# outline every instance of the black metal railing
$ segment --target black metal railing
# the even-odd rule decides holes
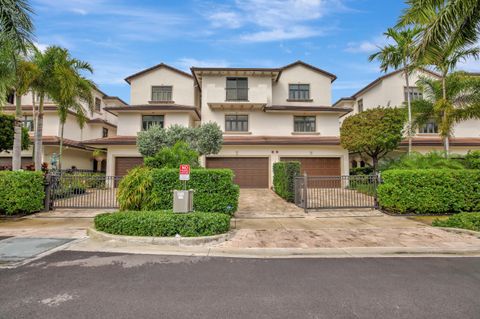
[[[117,187],[121,177],[117,176],[88,175],[82,174],[76,175],[68,174],[61,174],[57,175],[49,175],[47,179],[48,183],[46,193],[48,197],[47,207],[54,208],[118,208],[117,193]]]
[[[295,178],[295,203],[306,210],[313,209],[340,208],[377,208],[377,188],[379,181],[378,176],[370,175],[342,176],[306,176],[300,176]]]

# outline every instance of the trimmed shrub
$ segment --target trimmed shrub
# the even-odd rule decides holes
[[[449,217],[448,219],[444,220],[435,219],[432,223],[433,226],[442,227],[450,227],[466,229],[476,231],[480,231],[480,213],[476,212],[477,213],[460,213]]]
[[[464,211],[476,211],[480,210],[480,171],[476,170],[472,170],[426,169],[427,170],[392,170],[386,171],[382,174],[383,184],[379,185],[377,192],[379,202],[382,208],[395,213],[435,214],[450,213],[456,213]]]
[[[350,175],[369,175],[373,173],[373,168],[369,166],[364,166],[366,167],[360,167],[350,168]]]
[[[444,152],[433,151],[426,154],[417,153],[405,154],[399,157],[386,162],[381,165],[381,170],[400,169],[410,170],[425,169],[465,169],[462,157],[459,158],[452,155],[447,159]]]
[[[274,174],[273,179],[274,191],[281,197],[290,202],[294,202],[295,198],[295,176],[300,176],[300,162],[296,161],[291,161],[287,162],[280,162],[274,163],[273,168],[273,172]]]
[[[172,209],[173,201],[173,190],[178,189],[183,189],[185,183],[179,180],[179,169],[158,169],[140,168],[129,172],[120,182],[118,198],[121,210],[165,210]],[[207,212],[218,212],[232,214],[236,211],[238,205],[239,189],[238,185],[233,183],[233,171],[229,169],[192,169],[190,175],[190,181],[186,182],[186,188],[195,190],[193,204],[195,210]]]
[[[146,166],[152,168],[178,168],[182,164],[189,164],[193,168],[199,167],[199,161],[198,163],[199,153],[194,150],[190,148],[188,144],[184,142],[177,142],[174,146],[170,147],[165,147],[159,150],[154,156],[150,157],[146,157],[144,160]]]
[[[0,213],[10,215],[36,212],[44,208],[44,199],[45,195],[44,188],[44,178],[42,172],[20,171],[0,171]]]
[[[465,164],[467,168],[474,169],[480,169],[480,150],[475,150],[477,151],[469,151],[465,157]]]
[[[108,213],[97,215],[94,220],[95,227],[97,230],[112,234],[134,236],[149,236],[170,237],[178,234],[185,237],[210,236],[227,232],[230,228],[230,216],[220,213],[201,213],[177,214],[170,211],[152,211],[134,212],[124,212]]]

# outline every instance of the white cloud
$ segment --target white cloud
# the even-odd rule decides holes
[[[225,60],[201,60],[193,58],[188,58],[184,57],[186,58],[181,58],[173,63],[175,66],[181,69],[189,72],[190,71],[190,67],[194,66],[197,67],[226,67],[231,66],[229,62]]]
[[[308,38],[323,35],[326,30],[313,25],[312,27],[311,23],[316,22],[328,14],[332,12],[344,9],[343,0],[236,0],[232,6],[228,7],[223,6],[216,12],[210,13],[211,8],[208,8],[209,12],[206,16],[213,28],[225,28],[236,29],[243,27],[248,30],[241,35],[240,39],[244,41],[257,42],[264,42]]]
[[[35,47],[40,51],[43,52],[46,50],[49,45],[47,44],[40,43],[36,42],[34,42]]]
[[[392,42],[388,39],[386,37],[382,35],[383,36],[377,36],[370,40],[368,40],[357,42],[349,42],[344,50],[344,51],[352,53],[371,53],[375,52],[379,50],[379,47],[382,47]]]

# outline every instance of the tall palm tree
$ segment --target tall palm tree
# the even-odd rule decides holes
[[[480,0],[406,0],[408,6],[404,11],[399,20],[399,25],[422,25],[422,31],[418,38],[419,42],[419,50],[421,54],[429,47],[433,45],[437,46],[443,43],[447,43],[451,41],[455,42],[459,41],[471,45],[475,43],[478,39],[480,31]]]
[[[440,73],[441,79],[441,93],[442,103],[438,103],[446,106],[449,104],[448,99],[448,85],[455,85],[450,81],[447,82],[447,75],[451,72],[455,70],[458,63],[464,61],[468,58],[478,59],[480,55],[480,48],[474,47],[467,43],[461,43],[458,41],[453,41],[438,45],[434,44],[430,45],[423,53],[423,62],[433,66]],[[444,135],[445,153],[447,157],[449,153],[449,135]],[[448,117],[448,112],[444,112],[444,116]],[[443,122],[447,121],[446,117]]]
[[[34,27],[30,17],[34,13],[28,1],[22,0],[0,0],[0,46],[5,42],[14,42],[22,51],[26,51],[27,47],[32,44],[33,32]]]
[[[388,39],[392,39],[395,43],[386,45],[377,52],[369,56],[369,61],[377,60],[381,62],[380,67],[383,72],[387,72],[391,68],[396,70],[402,68],[405,78],[407,94],[408,124],[407,122],[408,145],[408,153],[410,154],[412,150],[412,131],[411,96],[410,91],[409,74],[415,69],[415,62],[413,58],[413,52],[415,48],[414,39],[421,29],[414,27],[416,28],[408,28],[400,29],[389,28],[384,34]]]
[[[480,119],[480,78],[468,75],[462,72],[457,72],[447,75],[444,79],[438,80],[430,78],[422,77],[417,81],[417,85],[424,91],[424,99],[413,101],[412,106],[413,112],[415,119],[414,123],[417,127],[424,124],[433,119],[438,126],[440,136],[444,139],[446,157],[449,153],[449,140],[453,133],[454,126],[459,123],[471,119]]]
[[[61,169],[61,164],[63,152],[63,146],[64,126],[70,111],[74,113],[81,128],[83,128],[87,118],[87,112],[93,112],[94,108],[93,96],[92,91],[96,85],[81,74],[85,72],[93,73],[93,70],[89,63],[73,58],[67,49],[57,48],[56,53],[54,72],[54,78],[58,86],[55,90],[51,90],[52,97],[57,103],[57,108],[61,126],[60,139],[59,169]]]
[[[34,159],[35,167],[37,171],[41,170],[43,149],[43,142],[42,144],[43,132],[44,104],[47,96],[58,96],[58,92],[60,89],[59,83],[62,80],[58,78],[57,74],[61,74],[60,68],[64,66],[61,62],[63,55],[63,49],[57,46],[50,46],[43,52],[36,50],[33,61],[38,68],[39,74],[34,80],[32,84],[32,88],[35,92],[34,96],[38,96],[38,109],[35,113],[35,124],[34,143],[35,155]],[[34,109],[36,103],[34,101]]]
[[[0,48],[0,73],[2,77],[0,82],[3,83],[0,87],[5,90],[3,93],[10,91],[15,92],[15,115],[16,119],[15,124],[12,160],[12,170],[19,170],[21,166],[22,134],[22,127],[21,123],[22,113],[22,96],[27,93],[33,80],[37,75],[38,71],[34,63],[27,59],[23,53],[18,51],[17,45],[11,41],[3,42]]]

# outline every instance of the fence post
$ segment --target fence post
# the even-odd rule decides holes
[[[374,199],[374,203],[375,209],[378,209],[379,207],[378,197],[377,190],[378,187],[381,182],[381,177],[380,172],[376,172],[378,173],[375,173],[375,183],[374,181],[375,188]]]
[[[51,184],[52,177],[50,174],[46,174],[45,179],[45,191],[44,210],[42,211],[50,211],[51,201]]]
[[[304,194],[303,199],[304,197],[304,209],[305,213],[307,213],[308,205],[308,177],[306,171],[304,174],[304,189],[303,187]]]

